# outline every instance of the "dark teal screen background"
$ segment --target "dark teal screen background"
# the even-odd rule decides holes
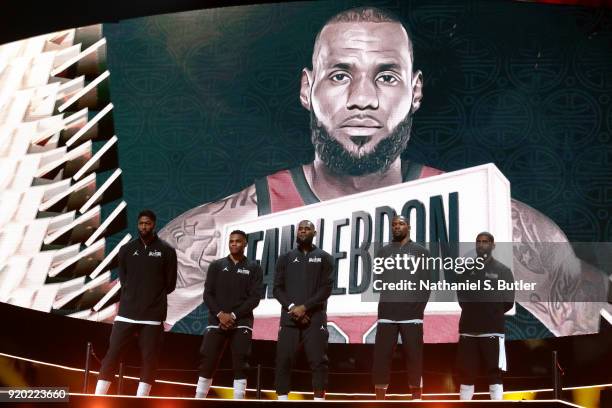
[[[304,2],[233,7],[148,17],[103,25],[108,47],[111,91],[129,221],[133,232],[138,211],[146,207],[156,210],[160,227],[184,211],[228,195],[253,183],[254,179],[313,159],[314,153],[310,142],[308,114],[298,102],[300,70],[309,65],[315,34],[324,22],[338,11],[362,4],[384,7],[402,16],[412,32],[415,52],[415,67],[424,73],[424,100],[415,116],[411,141],[403,156],[446,171],[450,171],[489,162],[495,163],[511,182],[513,197],[543,212],[562,228],[570,241],[609,241],[612,237],[612,141],[612,34],[610,12],[588,8],[523,3],[507,0],[458,1]],[[548,330],[521,308],[507,321],[509,339],[550,336]],[[205,325],[205,311],[200,308],[177,324],[173,330],[200,334]],[[588,261],[598,254],[579,254]]]

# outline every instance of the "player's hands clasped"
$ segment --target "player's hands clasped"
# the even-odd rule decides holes
[[[220,323],[220,328],[223,330],[227,330],[233,328],[235,325],[235,320],[232,315],[231,313],[220,312],[218,316]]]

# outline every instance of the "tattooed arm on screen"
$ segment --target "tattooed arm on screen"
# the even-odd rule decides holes
[[[598,328],[600,309],[610,307],[604,302],[607,295],[607,278],[604,273],[576,257],[573,249],[566,236],[556,224],[543,214],[521,202],[512,199],[513,240],[514,244],[513,259],[513,270],[515,278],[537,283],[535,289],[529,293],[523,291],[517,295],[517,301],[540,320],[552,333],[558,336],[583,334],[597,332]]]

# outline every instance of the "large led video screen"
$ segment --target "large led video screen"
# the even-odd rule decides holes
[[[105,86],[96,96],[111,103],[115,137],[67,146],[75,158],[116,149],[116,165],[99,169],[98,187],[113,178],[120,167],[122,194],[85,209],[95,228],[121,212],[128,222],[106,234],[101,246],[87,233],[89,254],[96,254],[86,276],[73,267],[67,275],[52,262],[62,287],[49,310],[102,321],[113,320],[120,289],[112,287],[116,277],[115,249],[137,235],[136,216],[146,207],[156,211],[160,237],[178,250],[178,288],[169,296],[166,330],[201,335],[207,325],[207,311],[202,299],[208,264],[228,254],[228,233],[239,228],[248,234],[247,257],[259,260],[265,277],[262,299],[255,313],[254,339],[275,340],[281,307],[271,294],[277,257],[295,246],[296,224],[306,218],[317,226],[316,244],[335,257],[334,289],[327,306],[331,342],[372,343],[375,335],[377,303],[368,297],[373,285],[373,248],[389,241],[391,216],[404,213],[411,221],[411,238],[435,251],[455,244],[469,252],[479,232],[488,230],[496,237],[497,255],[525,285],[516,291],[516,305],[505,321],[507,340],[597,333],[601,310],[606,310],[611,263],[612,107],[611,30],[605,23],[609,9],[505,0],[465,1],[290,2],[215,8],[103,23]],[[455,342],[460,309],[454,301],[430,301],[424,318],[426,342]],[[60,251],[79,241],[73,237],[63,244],[57,231],[45,248]],[[88,111],[89,122],[105,112],[103,103]],[[86,178],[74,168],[72,185]],[[104,315],[88,313],[95,305]]]

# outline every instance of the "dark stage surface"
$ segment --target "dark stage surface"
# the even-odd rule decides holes
[[[90,341],[97,356],[90,359],[91,374],[88,379],[88,392],[93,392],[99,363],[96,358],[102,358],[106,350],[111,325],[47,314],[0,303],[0,315],[4,316],[4,324],[13,330],[5,330],[0,339],[0,358],[5,374],[1,386],[45,386],[68,387],[71,393],[83,391],[86,343]],[[558,352],[562,370],[563,400],[579,402],[587,394],[603,403],[612,384],[610,330],[594,335],[532,341],[512,341],[507,344],[510,370],[505,379],[505,398],[522,399],[549,400],[553,398],[551,373],[551,354],[554,349]],[[331,344],[329,352],[331,367],[328,400],[350,400],[353,405],[359,400],[373,399],[370,378],[372,345],[352,344]],[[166,333],[158,380],[152,390],[152,395],[170,397],[190,397],[194,394],[197,377],[198,348],[201,340],[200,336]],[[457,384],[452,371],[456,344],[427,344],[425,350],[424,398],[428,400],[436,399],[458,399]],[[254,341],[248,385],[247,399],[256,400],[257,366],[260,365],[261,402],[274,399],[273,384],[275,341]],[[223,398],[222,403],[230,404],[232,378],[229,359],[223,358],[209,395],[214,398]],[[124,359],[125,365],[121,394],[134,395],[137,384],[139,355],[135,346]],[[299,360],[293,378],[295,397],[306,401],[312,398],[310,391],[310,378],[305,361]],[[402,371],[402,356],[399,352],[394,361],[394,373],[389,391],[389,398],[405,400],[409,398]],[[71,398],[71,406],[89,406],[104,407],[142,404],[141,400],[129,399],[95,400],[76,396]],[[175,407],[199,403],[190,399],[155,399],[143,401]],[[476,388],[475,399],[488,398],[488,389],[484,383]],[[109,391],[114,394],[118,392],[116,380]],[[607,391],[585,387],[596,384]],[[428,404],[422,406],[458,406],[450,405]],[[375,406],[373,401],[363,406]],[[208,404],[219,403],[212,400]]]

